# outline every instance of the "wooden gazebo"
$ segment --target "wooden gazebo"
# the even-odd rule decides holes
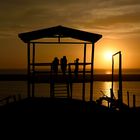
[[[75,29],[62,26],[54,26],[56,27],[52,27],[39,30],[31,31],[32,32],[21,33],[18,35],[21,40],[25,43],[27,44],[27,63],[28,83],[27,81],[28,87],[28,91],[27,93],[28,97],[34,97],[35,80],[33,80],[35,76],[36,69],[34,68],[37,66],[51,66],[51,64],[49,63],[36,63],[35,58],[35,52],[36,44],[77,44],[83,44],[84,50],[84,54],[83,63],[80,63],[80,65],[83,65],[82,78],[83,78],[82,83],[83,84],[82,89],[82,100],[85,100],[85,78],[86,66],[87,64],[90,65],[90,101],[94,100],[93,99],[93,88],[94,76],[93,78],[94,70],[94,45],[102,36],[103,35],[88,32]],[[91,44],[91,62],[87,62],[86,55],[86,50],[87,44]],[[54,42],[42,41],[36,41],[43,38],[58,38],[58,40]],[[71,41],[65,42],[60,38],[67,38],[76,39],[80,41]]]

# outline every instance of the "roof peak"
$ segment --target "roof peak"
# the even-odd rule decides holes
[[[93,43],[94,43],[99,40],[102,36],[103,35],[93,33],[72,28],[63,26],[62,25],[58,25],[56,26],[43,29],[35,30],[30,32],[22,33],[21,33],[18,35],[20,39],[26,43],[31,41],[34,40],[42,38],[48,38],[53,37],[51,38],[60,37],[68,37],[81,40],[86,41]]]

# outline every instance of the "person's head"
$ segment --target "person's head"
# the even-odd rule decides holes
[[[79,61],[79,58],[76,58],[76,61]]]

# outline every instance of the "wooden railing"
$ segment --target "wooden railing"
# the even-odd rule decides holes
[[[21,98],[20,94],[16,95],[12,95],[4,97],[0,99],[0,106],[1,106],[14,102],[21,100]]]

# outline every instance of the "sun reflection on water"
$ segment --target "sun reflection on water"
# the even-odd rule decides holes
[[[105,74],[112,74],[112,71],[111,70],[107,70],[106,69]]]
[[[99,84],[102,84],[102,90],[100,90],[101,96],[104,96],[111,97],[111,92],[110,91],[112,82],[103,82]],[[114,94],[114,98],[117,99],[118,95],[117,96],[118,88],[118,82],[114,82],[114,88],[113,92]],[[108,102],[105,100],[103,100],[102,104],[106,106],[108,106]]]

